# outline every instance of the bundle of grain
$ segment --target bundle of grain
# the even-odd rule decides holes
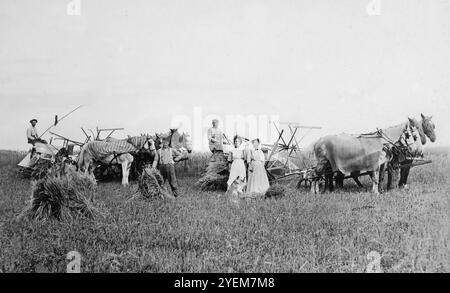
[[[270,187],[265,194],[265,198],[280,198],[285,196],[287,191],[285,187],[279,184],[275,184],[271,186]]]
[[[222,153],[215,153],[211,158],[206,169],[204,176],[198,180],[197,185],[201,190],[206,191],[227,191],[227,182],[229,174],[228,168],[228,164],[226,156]]]
[[[47,160],[42,159],[37,161],[35,165],[32,167],[30,171],[31,171],[30,175],[31,179],[36,180],[44,179],[47,175],[48,176],[51,170],[53,165],[53,161]]]
[[[140,193],[143,197],[148,199],[155,198],[159,198],[163,199],[168,198],[172,200],[173,196],[165,190],[163,177],[157,169],[149,167],[146,167],[142,173],[139,179],[138,185]]]
[[[20,218],[26,217],[33,220],[44,221],[54,219],[60,221],[67,221],[81,216],[93,219],[97,212],[93,205],[93,199],[96,187],[96,182],[93,176],[70,170],[65,176],[47,176],[46,178],[33,182],[32,189],[31,198],[27,206],[22,213]]]

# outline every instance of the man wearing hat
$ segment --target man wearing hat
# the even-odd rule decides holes
[[[222,131],[219,128],[219,120],[215,118],[212,122],[212,127],[208,129],[208,139],[209,147],[211,151],[213,154],[218,153],[223,153],[223,140],[224,136]]]
[[[27,137],[28,143],[33,145],[34,146],[36,142],[46,143],[46,141],[41,139],[36,128],[36,123],[37,125],[38,121],[37,119],[34,119],[30,120],[30,122],[31,126],[27,129]]]
[[[175,171],[174,163],[175,163],[173,158],[181,155],[181,153],[175,149],[170,147],[170,138],[163,138],[163,144],[162,148],[157,151],[154,161],[152,165],[153,168],[158,168],[163,178],[165,183],[168,181],[171,188],[172,192],[175,197],[178,197],[178,185],[176,176]]]

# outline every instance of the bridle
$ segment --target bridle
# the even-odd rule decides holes
[[[404,128],[402,133],[396,142],[388,136],[382,129],[377,129],[377,134],[388,143],[382,148],[387,152],[399,155],[401,154],[405,154],[410,156],[414,156],[409,150],[412,145],[416,143],[419,138],[413,126],[410,124]],[[413,142],[409,142],[411,135],[413,136]]]

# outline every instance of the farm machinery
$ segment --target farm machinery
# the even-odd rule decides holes
[[[49,126],[33,145],[31,149],[22,161],[18,163],[19,172],[26,177],[30,177],[35,179],[39,179],[44,177],[53,169],[62,167],[67,164],[75,165],[77,153],[76,152],[75,147],[81,148],[84,144],[49,131],[61,122],[83,106],[83,105],[77,107],[61,117],[55,114],[54,123]],[[42,136],[48,132],[49,132],[53,135],[49,143],[41,139]],[[52,143],[59,140],[62,141],[62,145],[57,146]]]
[[[84,141],[77,141],[51,131],[50,130],[51,138],[48,143],[44,141],[35,143],[23,160],[18,164],[19,172],[25,177],[29,177],[35,179],[40,179],[44,177],[52,170],[57,169],[67,164],[76,166],[78,156],[82,148],[88,143],[92,141],[102,141],[107,142],[120,141],[112,137],[115,132],[125,130],[122,128],[116,128],[106,129],[96,128],[96,133],[90,130],[86,131],[83,127],[82,130],[86,137]],[[93,172],[95,176],[98,180],[105,180],[120,177],[122,171],[119,165],[115,164],[113,160],[108,164],[96,162]],[[132,165],[131,173],[133,178],[137,178],[140,169],[154,157],[147,148],[131,154],[135,159]],[[117,154],[114,157],[121,155]],[[92,135],[88,134],[90,131]]]
[[[312,168],[314,160],[312,154],[303,152],[303,149],[300,145],[303,141],[310,133],[312,131],[322,129],[318,126],[307,126],[292,122],[282,122],[278,125],[272,122],[274,127],[278,134],[278,138],[273,145],[269,145],[265,144],[263,149],[267,155],[267,160],[265,165],[269,180],[273,182],[279,181],[295,177],[305,178],[310,169]]]
[[[21,162],[18,164],[20,173],[26,177],[30,177],[34,179],[40,179],[44,177],[52,170],[62,167],[67,164],[71,165],[75,165],[77,155],[75,151],[75,144],[68,144],[68,141],[65,141],[66,146],[56,146],[51,143],[36,143]]]
[[[122,128],[96,128],[96,133],[91,130],[86,131],[84,128],[81,128],[85,136],[84,141],[77,141],[51,131],[55,127],[63,120],[83,106],[79,106],[60,118],[56,114],[54,121],[37,140],[27,154],[18,165],[19,169],[19,173],[25,177],[36,179],[40,179],[44,177],[52,171],[68,165],[76,165],[78,155],[83,147],[88,143],[92,141],[115,141],[112,135],[118,131],[125,130]],[[119,167],[111,162],[111,164],[97,164],[94,173],[98,179],[105,179],[112,176],[120,175],[121,171]],[[142,167],[144,157],[148,158],[143,154],[139,152],[133,155],[136,159],[133,165],[135,172],[132,172],[136,178],[138,168]],[[51,138],[48,143],[40,138],[47,133],[51,134]]]
[[[287,122],[278,124],[272,123],[278,134],[278,138],[273,145],[267,144],[262,145],[267,158],[265,166],[268,176],[271,183],[294,179],[297,183],[297,189],[303,185],[308,188],[313,180],[325,180],[326,176],[337,175],[336,172],[329,171],[322,174],[320,176],[316,174],[316,165],[314,153],[312,148],[307,150],[301,146],[302,141],[309,135],[311,131],[320,130],[322,127],[314,126],[306,126],[291,122]],[[398,149],[404,159],[394,164],[390,164],[389,168],[394,171],[429,164],[433,161],[417,157],[410,157],[404,150]],[[350,179],[355,179],[355,174],[343,177],[339,180]],[[357,175],[357,177],[370,175],[369,171]],[[354,180],[359,184],[359,180]]]

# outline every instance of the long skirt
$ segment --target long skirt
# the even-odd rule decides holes
[[[264,167],[264,163],[260,161],[252,161],[249,170],[248,182],[247,189],[247,193],[265,193],[269,188],[270,187],[269,182],[267,175],[266,170]]]
[[[244,184],[245,186],[246,178],[246,169],[245,165],[244,160],[240,159],[235,159],[232,163],[231,165],[229,178],[227,183],[229,188],[235,181],[240,185]]]

